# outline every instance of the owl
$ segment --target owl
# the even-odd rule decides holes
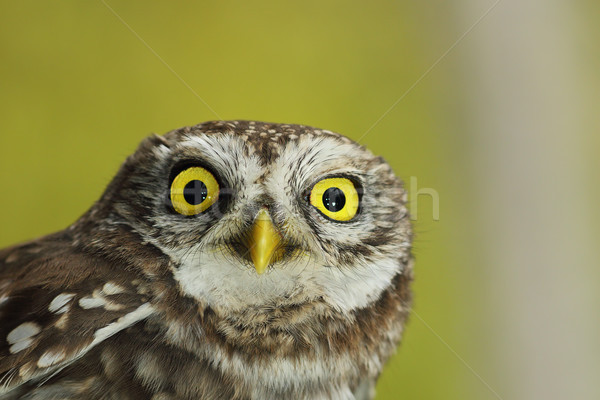
[[[155,399],[371,399],[381,369],[398,344],[410,307],[412,272],[411,227],[402,183],[384,160],[342,135],[306,126],[245,121],[213,121],[146,138],[124,163],[99,200],[80,219],[63,231],[0,251],[0,399]]]

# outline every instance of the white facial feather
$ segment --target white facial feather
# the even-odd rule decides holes
[[[321,297],[334,309],[345,312],[365,307],[378,298],[401,268],[396,254],[391,258],[380,258],[366,263],[359,255],[352,267],[330,265],[328,255],[323,253],[303,214],[297,208],[297,192],[302,188],[290,187],[290,182],[296,182],[306,187],[327,176],[334,174],[361,174],[350,160],[365,156],[354,144],[337,142],[324,137],[300,138],[282,149],[274,165],[260,166],[257,157],[245,155],[242,148],[245,144],[238,136],[199,136],[185,141],[180,145],[195,149],[211,162],[214,168],[238,187],[234,207],[217,222],[197,245],[187,248],[171,248],[155,243],[175,261],[174,276],[185,293],[215,308],[240,310],[246,307],[273,304],[285,297],[293,296],[296,301],[309,301]],[[309,246],[314,254],[302,256],[277,262],[264,275],[257,275],[256,271],[244,262],[210,246],[236,227],[236,222],[243,218],[244,206],[253,202],[261,195],[269,195],[281,208],[284,220],[283,235],[290,235]],[[367,216],[361,224],[340,224],[324,219],[315,210],[314,214],[321,222],[320,230],[323,238],[335,239],[349,245],[358,244],[365,231],[364,224],[371,224],[373,220]],[[235,165],[237,170],[230,169]]]
[[[306,256],[286,261],[275,263],[267,273],[259,276],[253,268],[232,262],[231,257],[227,257],[219,252],[205,252],[200,249],[174,254],[175,257],[184,261],[174,270],[174,276],[185,293],[217,309],[241,310],[250,306],[257,306],[273,304],[286,297],[292,297],[297,301],[308,301],[323,297],[324,301],[336,310],[347,312],[365,307],[377,299],[389,285],[392,279],[400,270],[399,261],[385,259],[365,265],[347,268],[328,267],[312,258]]]

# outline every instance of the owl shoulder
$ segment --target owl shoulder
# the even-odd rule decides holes
[[[115,334],[152,314],[154,310],[139,288],[139,278],[126,268],[117,268],[113,260],[77,247],[67,232],[60,232],[35,241],[0,250],[0,396],[11,391],[25,382],[42,380],[64,368],[83,356],[95,346]]]

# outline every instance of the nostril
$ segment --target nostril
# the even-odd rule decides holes
[[[268,194],[264,193],[260,195],[255,199],[255,204],[257,205],[257,209],[265,208],[270,211],[273,207],[275,203],[275,199],[271,196]]]

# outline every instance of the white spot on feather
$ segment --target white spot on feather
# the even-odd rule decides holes
[[[93,292],[92,296],[87,296],[79,300],[79,304],[82,308],[87,309],[103,307],[107,310],[112,311],[117,311],[122,309],[125,307],[123,305],[113,302],[107,299],[104,295],[111,295],[121,293],[126,290],[124,288],[111,282],[107,282],[101,290],[97,289]]]
[[[71,293],[62,293],[55,297],[50,304],[48,308],[50,312],[61,314],[66,312],[70,309],[70,305],[68,304],[75,295]]]
[[[113,295],[123,293],[126,291],[123,287],[112,282],[108,282],[102,287],[102,292],[107,295]]]
[[[18,260],[19,256],[20,255],[16,252],[13,252],[5,259],[6,263],[11,263],[17,260]]]
[[[98,330],[94,334],[94,339],[90,345],[90,348],[106,339],[116,333],[151,315],[154,311],[153,307],[147,303],[145,303],[130,313],[125,315],[114,322]]]
[[[20,325],[11,331],[7,336],[7,342],[10,344],[16,344],[16,343],[30,338],[38,334],[41,330],[40,326],[33,322],[25,322]]]
[[[111,336],[141,320],[145,319],[155,311],[153,307],[148,303],[144,303],[135,310],[125,315],[114,322],[104,327],[99,329],[95,332],[93,341],[88,345],[79,350],[77,354],[68,358],[64,351],[48,351],[41,356],[37,364],[40,368],[53,365],[61,362],[63,367],[82,357],[86,353],[95,346]]]
[[[12,345],[9,349],[10,353],[13,354],[17,353],[29,347],[30,347],[33,342],[33,339],[29,338],[20,341]]]
[[[55,322],[54,326],[59,329],[63,331],[66,327],[67,322],[69,317],[69,314],[64,314]]]
[[[51,366],[60,362],[64,360],[67,354],[63,351],[57,351],[49,350],[44,353],[37,362],[37,366],[40,368],[45,368]]]
[[[106,305],[106,301],[103,298],[99,297],[92,297],[88,296],[80,299],[79,302],[80,307],[84,309],[88,309],[102,307]]]
[[[35,369],[35,362],[29,362],[25,364],[19,369],[19,375],[22,379],[26,379],[30,377],[34,371]]]

